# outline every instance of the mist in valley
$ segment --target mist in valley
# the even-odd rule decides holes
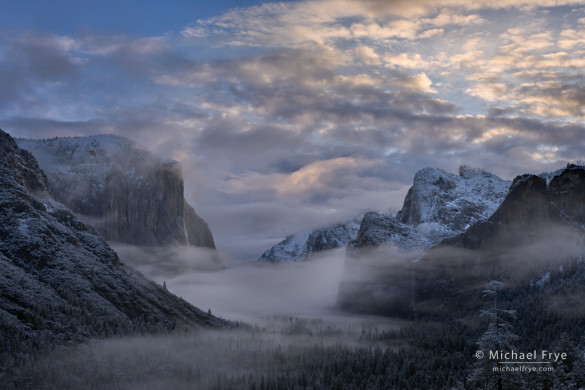
[[[287,263],[275,265],[251,260],[245,261],[237,260],[213,250],[202,248],[179,246],[162,249],[154,249],[115,244],[114,247],[121,259],[157,283],[166,285],[168,290],[196,306],[228,319],[252,322],[264,317],[274,315],[298,315],[318,317],[334,309],[345,260],[345,247],[312,256],[310,261]]]
[[[478,256],[497,257],[506,271],[495,276],[506,277],[499,292],[503,309],[518,309],[528,302],[514,326],[514,331],[522,336],[521,348],[556,348],[560,334],[546,340],[535,327],[547,327],[536,321],[543,316],[556,319],[558,329],[569,329],[583,317],[580,312],[571,309],[584,294],[582,288],[563,289],[577,283],[583,277],[580,238],[565,229],[551,228],[538,237],[536,245],[520,244],[503,248],[497,254],[450,247],[426,253],[413,253],[391,245],[360,251],[351,251],[341,248],[314,254],[305,262],[274,264],[234,259],[213,250],[181,246],[153,249],[113,243],[121,260],[194,305],[233,322],[228,329],[178,329],[168,334],[134,336],[92,341],[58,348],[22,367],[21,377],[24,387],[39,389],[262,389],[403,388],[426,382],[428,388],[448,388],[463,384],[475,369],[476,342],[488,326],[479,314],[493,303],[480,294],[489,278],[488,274],[475,274]],[[418,289],[430,278],[440,276],[450,268],[453,279],[466,281],[459,292],[472,310],[463,315],[441,300],[424,301]],[[342,311],[339,304],[339,294],[350,283],[358,284],[362,290],[350,291],[359,302],[396,301],[408,309],[395,315],[374,315],[371,307]],[[522,277],[513,276],[515,271],[528,270]],[[577,330],[568,336],[577,343]],[[549,293],[543,294],[548,285],[553,286]]]
[[[128,245],[112,244],[122,260],[194,305],[233,322],[229,329],[213,330],[202,328],[177,330],[168,334],[134,336],[92,341],[61,347],[40,357],[23,369],[23,385],[38,389],[170,389],[218,389],[255,388],[266,378],[275,378],[284,373],[300,379],[309,361],[325,361],[337,354],[341,356],[359,351],[363,353],[395,351],[404,346],[397,333],[410,321],[376,316],[345,313],[337,309],[337,297],[345,261],[345,247],[310,256],[309,261],[274,265],[253,261],[243,262],[219,255],[216,251],[190,247],[147,249]]]

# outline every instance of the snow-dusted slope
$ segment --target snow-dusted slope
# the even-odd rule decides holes
[[[499,249],[503,247],[532,241],[537,236],[541,236],[548,231],[549,238],[554,236],[555,230],[566,232],[574,230],[580,234],[585,230],[585,167],[571,164],[565,168],[557,171],[552,176],[546,175],[524,175],[516,177],[505,200],[492,216],[482,223],[477,224],[459,235],[443,241],[441,245],[450,245],[470,249]],[[564,233],[567,239],[570,234]]]
[[[356,239],[349,244],[345,265],[344,278],[340,286],[338,304],[344,309],[389,314],[406,313],[413,308],[425,310],[467,303],[465,292],[471,291],[489,280],[513,281],[528,280],[539,281],[551,271],[583,259],[585,222],[585,167],[569,165],[551,175],[523,175],[516,177],[509,187],[504,181],[482,171],[462,169],[460,177],[427,168],[418,173],[413,186],[398,217],[367,213]]]
[[[475,169],[461,165],[458,176],[438,169],[426,168],[416,173],[413,184],[404,201],[403,209],[397,213],[397,219],[404,223],[414,226],[420,231],[430,233],[435,231],[445,236],[457,234],[463,231],[476,222],[490,217],[503,200],[511,183],[481,169]]]
[[[205,313],[167,291],[120,262],[117,255],[94,229],[80,221],[69,209],[52,199],[47,187],[48,180],[31,153],[19,148],[11,137],[0,130],[0,368],[13,364],[15,358],[57,343],[135,332],[170,330],[177,326],[208,325],[219,326],[226,323]]]
[[[511,183],[483,170],[461,165],[458,175],[448,173],[440,169],[426,168],[419,171],[415,174],[413,185],[409,190],[402,209],[395,216],[369,212],[362,222],[357,238],[348,244],[352,249],[385,244],[397,245],[403,249],[424,250],[438,244],[441,240],[461,233],[477,222],[485,220],[492,215],[504,199]]]
[[[181,167],[176,161],[164,161],[140,146],[122,137],[104,134],[88,137],[57,138],[42,140],[17,140],[19,146],[32,152],[47,175],[56,199],[77,213],[83,220],[92,224],[108,240],[144,245],[166,245],[175,243],[209,247],[214,248],[213,237],[205,221],[198,216],[190,205],[184,200]]]
[[[426,234],[422,233],[412,226],[398,221],[395,216],[373,212],[365,213],[356,238],[349,243],[349,248],[354,249],[364,247],[374,247],[379,246],[385,243],[390,243],[404,249],[410,250],[425,249],[431,246],[432,241]]]
[[[297,261],[304,261],[313,253],[321,251],[345,246],[351,240],[355,238],[359,228],[361,219],[357,218],[344,223],[322,228],[308,232],[304,232],[289,236],[265,252],[259,260],[262,261],[275,263]]]
[[[359,223],[355,220],[347,224],[319,229],[312,232],[304,232],[288,237],[264,253],[260,260],[272,262],[280,262],[304,260],[312,253],[321,250],[319,246],[314,246],[315,239],[335,243],[323,249],[328,249],[348,244],[351,249],[386,244],[397,245],[403,249],[416,251],[425,250],[439,243],[442,239],[460,234],[476,222],[485,220],[491,216],[503,200],[511,183],[483,170],[461,165],[458,176],[439,169],[425,168],[416,173],[413,184],[405,198],[403,208],[395,216],[373,212],[367,213]]]

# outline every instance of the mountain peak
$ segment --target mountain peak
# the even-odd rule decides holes
[[[511,183],[483,170],[462,166],[459,171],[459,176],[434,168],[424,168],[416,173],[413,181],[413,185],[409,190],[405,199],[403,207],[396,216],[399,221],[413,226],[432,230],[436,228],[445,229],[446,236],[460,233],[476,221],[488,218],[495,210],[503,200]]]
[[[108,134],[101,134],[87,137],[70,137],[39,140],[21,139],[17,141],[20,147],[31,151],[47,174],[49,182],[57,200],[64,204],[97,229],[108,240],[132,244],[152,246],[164,246],[175,244],[215,247],[211,232],[207,224],[184,199],[184,183],[180,164],[175,161],[162,159],[136,143],[120,136]]]
[[[225,322],[205,313],[167,291],[120,261],[116,253],[94,229],[80,221],[69,209],[52,199],[47,191],[46,178],[32,155],[20,149],[10,136],[0,130],[0,287],[2,298],[0,302],[0,321],[3,333],[13,335],[11,341],[0,350],[0,366],[22,354],[24,358],[41,346],[76,340],[136,332],[170,330],[178,326],[223,325]]]
[[[8,134],[0,129],[0,174],[3,180],[10,177],[14,179],[20,185],[33,192],[48,191],[48,180],[45,174],[40,168],[37,162],[29,151],[20,149],[12,137]]]

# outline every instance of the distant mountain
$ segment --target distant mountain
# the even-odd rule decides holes
[[[450,246],[467,249],[496,251],[530,243],[536,238],[546,234],[552,237],[551,229],[567,232],[572,230],[579,234],[585,232],[585,167],[570,164],[547,181],[547,176],[525,175],[519,176],[515,179],[505,200],[495,213],[485,221],[478,223],[459,235],[442,241],[439,247]]]
[[[166,331],[176,328],[206,326],[223,326],[225,322],[194,307],[120,262],[117,255],[95,230],[81,221],[67,208],[53,199],[49,187],[49,181],[31,153],[20,148],[8,134],[0,130],[0,367],[8,367],[31,352],[46,349],[54,344],[127,333],[150,331]]]
[[[496,209],[503,200],[511,183],[483,170],[461,165],[458,176],[439,169],[426,168],[416,173],[413,184],[405,198],[403,207],[395,216],[368,211],[361,220],[355,219],[347,223],[317,229],[311,232],[304,232],[289,236],[264,253],[259,260],[273,263],[305,260],[311,253],[347,245],[350,251],[358,248],[379,246],[384,244],[395,245],[407,250],[419,251],[427,249],[439,243],[442,239],[457,235],[476,222],[487,219]]]
[[[461,204],[458,198],[452,199],[450,193],[455,186],[447,184],[442,176],[433,182],[437,185],[433,191],[423,191],[422,204],[413,207],[416,191],[411,189],[404,208],[391,223],[380,225],[379,218],[368,224],[380,227],[360,241],[360,233],[364,228],[363,223],[355,243],[346,260],[346,278],[340,290],[339,302],[342,307],[351,310],[396,313],[416,307],[435,310],[439,306],[445,308],[456,303],[470,305],[468,293],[491,279],[513,282],[531,280],[538,281],[555,269],[561,270],[573,261],[580,261],[585,253],[584,241],[585,223],[585,168],[570,164],[564,169],[553,174],[517,176],[503,198],[500,191],[486,191],[491,201],[481,214],[468,198],[465,203],[468,213],[460,213],[461,208],[429,208],[428,198],[431,204]],[[420,241],[411,229],[405,229],[398,221],[399,217],[408,222],[432,222],[436,232],[455,232],[454,227],[462,230],[458,234],[446,236],[437,242],[441,235],[435,235],[430,241]],[[474,185],[471,193],[477,198],[486,196],[482,189],[501,188],[492,184],[497,180],[492,178],[487,181],[490,185]],[[403,248],[407,252],[373,251],[374,248],[383,248],[386,243]],[[368,276],[358,279],[352,276],[359,272],[364,273],[365,268]],[[491,208],[500,199],[504,200],[490,216]],[[423,248],[416,257],[407,255],[414,250]],[[482,181],[491,176],[481,173]]]
[[[343,277],[338,296],[338,303],[341,308],[353,311],[370,311],[378,313],[396,313],[411,306],[414,271],[412,262],[421,259],[428,249],[438,244],[443,240],[461,233],[474,224],[490,217],[504,199],[511,183],[483,170],[461,165],[458,176],[439,169],[425,168],[415,174],[412,186],[405,197],[403,207],[395,216],[373,212],[368,213],[364,216],[356,238],[348,243]]]
[[[403,208],[397,214],[397,218],[400,222],[416,227],[420,230],[430,232],[437,229],[443,236],[463,231],[477,221],[487,219],[502,202],[511,183],[481,169],[476,169],[466,166],[460,166],[458,175],[451,174],[439,169],[426,168],[416,173],[413,184],[405,198]]]
[[[443,239],[461,233],[475,223],[489,218],[503,200],[511,183],[483,170],[460,166],[459,175],[451,174],[439,169],[429,168],[422,169],[415,174],[413,185],[409,190],[404,201],[403,208],[394,216],[375,213],[368,213],[355,240],[349,243],[349,248],[354,249],[385,244],[397,245],[405,249],[426,249],[437,244]]]
[[[39,140],[17,139],[19,146],[33,154],[48,177],[49,185],[57,200],[72,210],[84,221],[91,224],[109,241],[151,246],[164,246],[174,244],[190,245],[214,248],[214,240],[207,224],[184,199],[184,187],[180,164],[170,160],[165,161],[128,139],[112,135],[97,135],[89,137],[58,138]]]
[[[356,218],[347,222],[317,229],[310,232],[306,232],[290,235],[267,251],[261,256],[260,261],[275,263],[300,261],[304,261],[313,253],[345,246],[350,240],[354,239],[359,229],[360,223],[360,219]]]

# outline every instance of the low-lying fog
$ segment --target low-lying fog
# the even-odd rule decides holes
[[[101,340],[59,348],[19,369],[23,386],[13,388],[58,389],[258,389],[263,378],[295,377],[302,381],[303,369],[319,367],[319,362],[336,361],[333,357],[352,362],[372,356],[374,350],[391,352],[408,345],[401,332],[413,326],[407,320],[347,314],[334,308],[345,264],[345,248],[328,251],[305,262],[281,264],[267,264],[254,261],[243,263],[204,249],[178,247],[154,250],[114,244],[114,248],[122,260],[199,308],[230,320],[243,322],[238,327],[220,330],[200,329],[186,332],[178,331],[165,335],[136,336]],[[430,263],[420,264],[394,248],[379,247],[352,265],[352,274],[369,281],[372,276],[383,277],[392,274],[401,280],[410,281],[412,267],[429,266]],[[573,258],[582,252],[582,242],[572,239],[559,246],[529,247],[517,257],[532,264],[549,258],[547,266],[558,269],[566,255]],[[556,306],[567,307],[555,301]]]
[[[220,265],[215,252],[199,249],[177,248],[155,251],[120,245],[114,245],[121,259],[161,284],[166,283],[168,289],[204,310],[211,309],[213,313],[227,319],[246,322],[233,329],[180,331],[165,335],[149,335],[97,340],[84,344],[58,348],[23,370],[27,386],[37,389],[179,389],[251,388],[256,378],[275,377],[284,372],[299,370],[308,359],[319,359],[356,348],[396,349],[400,346],[397,333],[404,322],[377,317],[355,316],[340,313],[334,309],[345,256],[345,249],[332,250],[307,262],[274,265],[255,262],[241,264],[222,258]]]
[[[299,373],[310,360],[323,361],[335,355],[343,356],[349,349],[372,350],[396,349],[400,347],[397,335],[399,323],[364,318],[352,318],[345,321],[298,318],[288,316],[267,318],[262,327],[237,328],[229,330],[204,330],[174,333],[166,335],[149,335],[99,340],[55,350],[23,370],[26,384],[23,388],[72,390],[77,389],[122,389],[126,390],[239,389],[259,388],[261,380],[287,373]]]
[[[166,283],[168,290],[204,310],[211,309],[213,314],[229,319],[254,322],[263,317],[275,315],[310,316],[319,317],[330,312],[336,302],[339,285],[342,276],[345,258],[345,248],[336,249],[312,256],[310,261],[279,264],[270,264],[254,261],[244,262],[232,260],[211,250],[188,247],[177,247],[170,249],[151,250],[116,244],[112,245],[122,260],[137,269],[149,278],[161,284]]]

